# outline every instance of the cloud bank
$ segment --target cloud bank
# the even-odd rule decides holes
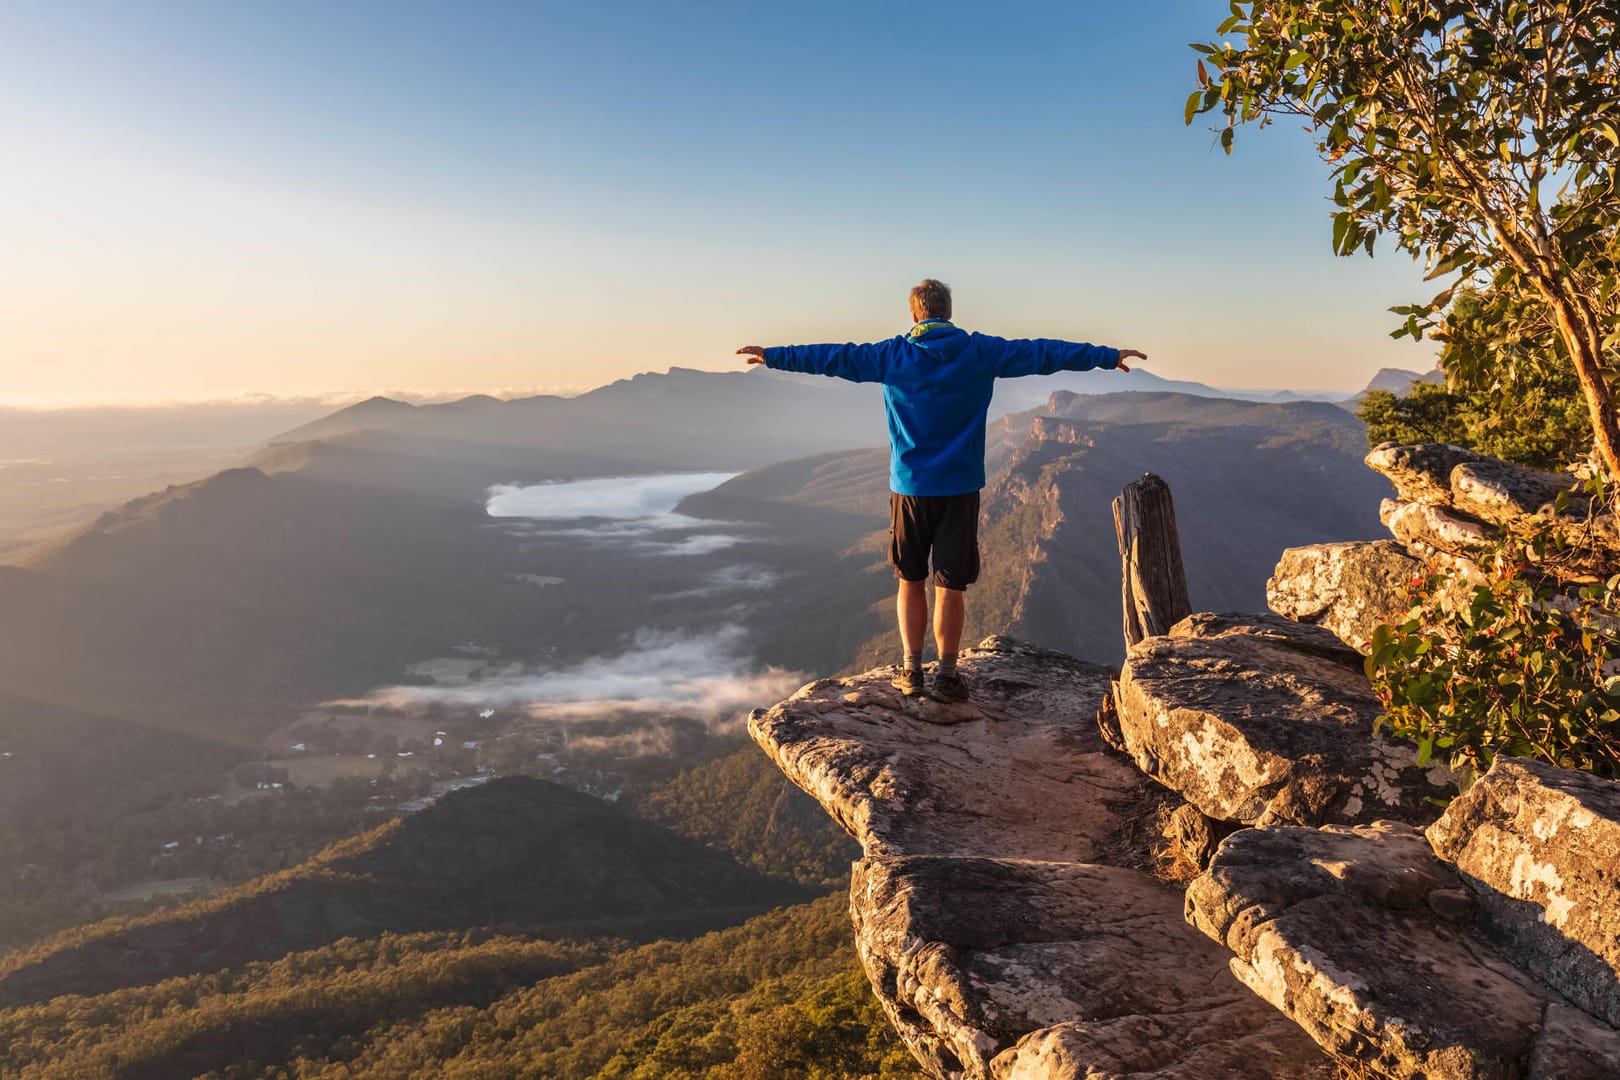
[[[713,489],[738,474],[709,472],[606,478],[525,486],[501,484],[490,489],[487,510],[491,517],[560,520],[587,518],[634,519],[656,519],[664,517],[681,517],[682,522],[696,521],[672,513],[680,501],[687,496]]]
[[[728,531],[736,526],[677,514],[674,509],[686,496],[711,489],[738,474],[708,472],[619,477],[534,485],[499,485],[489,489],[486,510],[491,517],[503,521],[508,530],[523,535],[581,539],[599,545],[612,545],[638,555],[702,556],[741,544],[743,538]]]
[[[409,709],[436,703],[474,708],[524,708],[531,716],[570,720],[584,720],[625,713],[646,713],[695,719],[715,731],[733,729],[742,713],[784,698],[804,682],[804,674],[775,667],[753,669],[746,657],[746,630],[730,623],[710,633],[692,634],[643,630],[636,634],[629,649],[615,655],[593,657],[562,668],[541,671],[516,664],[487,673],[481,678],[455,685],[382,687],[362,699],[327,703],[333,705]]]

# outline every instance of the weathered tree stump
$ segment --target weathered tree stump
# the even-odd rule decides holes
[[[1112,504],[1122,568],[1123,629],[1127,648],[1149,636],[1161,635],[1192,611],[1187,588],[1171,494],[1167,483],[1149,472],[1125,487]]]

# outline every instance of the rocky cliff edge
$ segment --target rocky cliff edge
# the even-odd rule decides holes
[[[1359,652],[1375,623],[1400,611],[1412,568],[1437,557],[1466,568],[1473,541],[1438,528],[1415,533],[1417,519],[1506,531],[1527,517],[1557,513],[1546,504],[1565,482],[1445,447],[1380,447],[1368,460],[1398,488],[1384,515],[1397,539],[1287,551],[1269,588],[1274,615],[1197,614],[1131,648],[1119,674],[999,637],[962,656],[976,699],[957,707],[905,699],[889,687],[887,670],[816,682],[749,721],[752,737],[863,846],[850,891],[858,952],[889,1019],[932,1076],[979,1080],[1375,1076],[1470,1080],[1596,1080],[1620,1075],[1620,784],[1534,762],[1502,759],[1460,798],[1448,773],[1371,730],[1378,705],[1361,673]]]
[[[1229,971],[1228,954],[1183,919],[1183,886],[1145,871],[1164,793],[1103,742],[1095,718],[1109,689],[1111,673],[1056,653],[993,637],[963,654],[961,664],[976,690],[972,704],[949,706],[904,698],[888,686],[888,671],[815,682],[749,722],[754,739],[861,844],[864,854],[853,870],[851,906],[859,955],[893,1026],[931,1074],[942,1078],[1171,1077],[1332,1077],[1331,1064],[1297,1026],[1249,992]]]

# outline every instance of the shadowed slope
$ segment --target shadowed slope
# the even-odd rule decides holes
[[[138,920],[112,920],[67,933],[8,961],[0,970],[0,1005],[46,1000],[67,993],[91,994],[270,959],[345,938],[502,925],[551,936],[620,936],[642,940],[708,930],[806,894],[738,866],[732,859],[591,798],[544,781],[515,777],[448,794],[428,809],[338,844],[293,870],[249,882],[211,899]]]

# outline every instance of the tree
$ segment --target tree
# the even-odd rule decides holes
[[[1384,390],[1370,390],[1364,396],[1355,414],[1365,423],[1369,447],[1388,442],[1405,443],[1447,443],[1469,447],[1471,443],[1459,417],[1459,398],[1444,387],[1418,381],[1403,396]]]
[[[1620,424],[1608,376],[1620,339],[1620,281],[1614,256],[1620,228],[1620,56],[1620,0],[1256,0],[1235,3],[1217,33],[1236,35],[1239,42],[1196,45],[1200,86],[1187,101],[1186,120],[1217,109],[1225,116],[1220,142],[1229,153],[1238,125],[1302,118],[1335,172],[1333,248],[1340,255],[1373,250],[1375,236],[1386,235],[1450,284],[1428,302],[1392,309],[1407,318],[1395,335],[1421,338],[1439,319],[1461,283],[1489,290],[1519,319],[1552,327],[1585,397],[1597,453],[1609,475],[1620,477]]]
[[[1369,446],[1385,441],[1453,443],[1530,467],[1558,470],[1586,455],[1592,446],[1591,427],[1581,388],[1553,328],[1526,315],[1523,303],[1493,291],[1483,293],[1466,286],[1458,291],[1433,337],[1446,342],[1439,361],[1446,385],[1417,382],[1402,397],[1385,391],[1368,391],[1356,413],[1366,423]]]

